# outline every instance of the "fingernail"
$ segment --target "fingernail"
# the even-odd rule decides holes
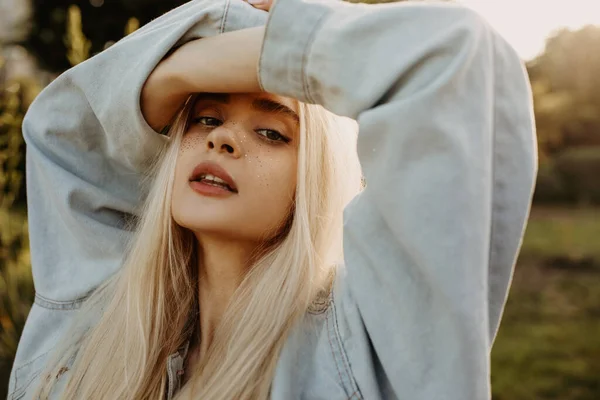
[[[249,3],[253,5],[262,5],[267,3],[267,0],[247,0],[248,2]]]

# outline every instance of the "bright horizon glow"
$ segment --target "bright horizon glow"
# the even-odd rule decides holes
[[[556,31],[563,27],[575,30],[590,24],[600,25],[600,0],[472,0],[458,0],[479,13],[514,47],[523,59],[528,60],[532,59],[543,51],[546,38]],[[590,51],[600,51],[600,49],[590,49]]]

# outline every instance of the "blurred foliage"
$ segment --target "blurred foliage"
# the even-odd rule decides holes
[[[548,39],[545,52],[527,64],[533,91],[540,160],[539,171],[534,200],[536,204],[530,218],[501,327],[492,352],[492,387],[494,400],[527,400],[531,399],[584,400],[600,400],[600,264],[600,210],[591,205],[600,203],[600,77],[600,27],[589,26],[576,31],[560,30]],[[544,208],[538,205],[546,203],[563,204],[560,208]]]
[[[188,1],[187,0],[37,0],[31,0],[33,9],[32,22],[32,28],[28,37],[23,44],[36,58],[41,67],[51,72],[60,73],[73,64],[69,56],[71,42],[64,40],[71,26],[67,21],[72,12],[70,6],[75,5],[80,12],[82,36],[89,40],[88,54],[93,55],[101,51],[123,37],[124,29],[128,33],[145,24],[160,15]]]
[[[504,318],[492,354],[494,400],[585,400],[600,399],[600,277],[600,214],[593,204],[600,203],[600,180],[594,177],[600,173],[600,74],[600,27],[589,26],[577,31],[561,30],[548,39],[545,52],[527,64],[532,86],[540,156],[540,166],[535,196],[536,203],[528,226]],[[23,116],[39,89],[33,80],[2,81],[2,62],[0,58],[0,220],[0,398],[4,398],[12,360],[34,293],[29,256],[24,183],[24,145],[20,129]],[[32,0],[33,12],[30,35],[23,44],[36,58],[43,69],[59,73],[99,52],[154,18],[187,1],[179,0]],[[394,0],[347,0],[351,2],[381,3]],[[550,203],[562,205],[550,208],[538,206]],[[573,208],[574,203],[585,208]]]
[[[584,205],[595,203],[600,203],[600,180],[598,175],[600,171],[600,147],[580,147],[578,148],[569,148],[558,154],[556,158],[556,169],[557,175],[561,178],[567,192],[576,203]]]
[[[40,90],[35,80],[22,78],[14,81],[1,82],[0,93],[0,192],[1,196],[0,201],[0,398],[5,398],[8,390],[8,379],[21,333],[34,298],[34,288],[31,269],[26,211],[26,194],[24,190],[25,152],[25,145],[21,131],[22,122],[28,107]],[[64,43],[68,60],[72,66],[79,64],[88,58],[91,44],[82,31],[81,10],[73,4],[68,10]],[[125,34],[135,31],[140,25],[135,18],[130,18],[124,30]],[[0,59],[0,73],[4,61]]]
[[[585,147],[578,147],[567,148],[551,157],[542,158],[540,162],[537,184],[534,200],[538,203],[569,203],[583,205],[600,204],[600,180],[598,176],[600,169],[600,146],[593,146]]]
[[[553,203],[564,203],[572,200],[567,190],[565,183],[558,173],[554,161],[547,159],[541,159],[540,161],[537,179],[537,182],[534,194],[534,203],[544,203],[548,204]]]
[[[24,80],[10,83],[0,91],[0,259],[0,378],[0,397],[5,397],[7,388],[7,379],[16,350],[20,335],[33,300],[33,286],[29,256],[28,233],[25,210],[15,206],[15,201],[22,190],[24,154],[24,144],[21,133],[21,123],[33,92],[37,92],[34,83]]]
[[[88,59],[91,46],[91,42],[86,38],[82,31],[81,12],[78,6],[73,5],[68,8],[67,30],[64,42],[67,49],[67,57],[72,67]]]
[[[521,251],[521,257],[530,260],[540,260],[544,263],[560,269],[562,264],[570,264],[572,268],[590,268],[589,272],[600,271],[600,246],[598,240],[600,236],[600,209],[593,207],[543,207],[539,206],[534,208],[528,224]]]
[[[124,32],[125,36],[126,36],[140,28],[140,23],[138,19],[134,17],[128,19]]]
[[[534,105],[540,154],[540,170],[535,202],[574,202],[579,204],[600,203],[600,182],[593,177],[600,171],[600,74],[600,53],[594,50],[600,48],[600,27],[588,26],[576,31],[561,29],[548,39],[544,53],[529,63],[528,68],[534,96]]]

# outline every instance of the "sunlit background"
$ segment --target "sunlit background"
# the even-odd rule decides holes
[[[540,162],[533,207],[502,324],[492,352],[492,387],[494,400],[600,400],[600,26],[600,0],[456,0],[476,10],[510,42],[526,62],[533,92]],[[30,267],[24,170],[25,148],[20,130],[22,118],[33,98],[60,73],[96,54],[154,18],[186,1],[180,0],[0,0],[0,398],[5,398],[8,378],[20,334],[33,299],[34,292]],[[375,3],[390,0],[348,0]]]
[[[553,33],[561,28],[579,29],[588,24],[600,24],[600,0],[594,0],[463,0],[458,1],[468,6],[475,10],[487,19],[515,48],[524,59],[529,60],[533,58],[543,51],[546,38]]]

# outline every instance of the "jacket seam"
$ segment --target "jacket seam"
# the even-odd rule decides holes
[[[28,384],[39,375],[43,369],[43,367],[31,377],[29,381],[21,387],[19,387],[19,372],[24,368],[30,365],[41,358],[47,355],[51,351],[49,350],[39,355],[27,362],[16,367],[14,375],[15,377],[15,381],[14,385],[15,389],[13,391],[9,396],[9,398],[14,399],[19,395],[24,393]]]
[[[332,355],[340,381],[340,382],[344,387],[344,383],[338,362],[337,357],[336,357],[332,339],[331,336],[331,330],[329,327],[329,322],[330,324],[329,317],[329,311],[326,315],[326,319],[328,328],[327,331],[327,335]]]
[[[167,397],[168,400],[172,399],[174,392],[174,379],[172,369],[172,363],[173,355],[170,355],[167,361],[168,386],[168,390]]]
[[[354,391],[351,395],[348,400],[359,399],[361,398],[360,394],[358,390]]]
[[[81,305],[89,296],[88,294],[84,296],[73,300],[65,301],[61,301],[49,299],[43,296],[36,292],[34,299],[34,303],[43,308],[53,310],[71,310],[78,309]]]
[[[496,206],[494,193],[495,193],[497,175],[496,162],[496,150],[495,152],[497,134],[496,133],[495,124],[497,117],[496,90],[497,86],[496,73],[493,74],[494,82],[493,86],[494,90],[494,95],[492,99],[493,105],[491,143],[491,176],[492,182],[490,195],[492,200],[490,210],[490,228],[489,243],[490,245],[488,261],[488,278],[487,280],[488,304],[490,300],[489,295],[490,291],[489,270],[491,267],[495,251],[494,242],[496,227],[495,216]],[[494,40],[491,40],[492,50],[492,65],[495,65],[496,55],[496,44]],[[487,347],[491,346],[491,341],[493,341],[493,334],[490,329],[491,325],[489,315],[489,308],[488,311],[488,332],[490,342]]]
[[[23,394],[23,388],[20,388],[18,384],[19,381],[16,372],[15,373],[15,388],[12,393],[9,393],[9,399],[13,400],[17,398],[17,396]]]
[[[263,55],[264,51],[265,43],[266,40],[262,40],[261,47],[259,53],[259,59],[257,65],[257,77],[258,85],[261,91],[266,92],[266,91],[263,84],[261,76],[263,68],[262,67]],[[267,37],[268,29],[269,29],[269,25],[267,24],[265,28],[264,37],[265,38]],[[277,3],[275,3],[274,7],[275,7]]]
[[[320,315],[328,311],[331,303],[333,299],[333,284],[335,280],[336,275],[336,269],[332,269],[329,276],[330,282],[327,289],[326,295],[324,295],[324,291],[319,292],[319,293],[308,308],[307,313],[314,315]]]
[[[29,386],[36,378],[40,376],[43,370],[43,368],[42,368],[31,376],[21,388],[16,388],[11,395],[11,400],[15,400],[22,397],[26,392]],[[16,380],[15,383],[15,387],[17,383],[17,381]]]
[[[331,300],[330,298],[325,299],[327,300],[321,301],[317,301],[313,302],[307,311],[309,314],[314,315],[320,315],[328,311]]]
[[[225,3],[224,9],[219,32],[220,34],[224,33],[229,10],[230,8],[230,0],[227,0]]]
[[[22,388],[18,388],[13,391],[14,392],[9,393],[8,397],[6,398],[9,400],[16,400],[22,398],[23,394],[24,396],[24,391]]]
[[[306,71],[307,71],[308,57],[311,51],[312,46],[316,40],[316,36],[319,31],[324,23],[325,19],[329,16],[329,12],[324,12],[317,21],[314,28],[311,32],[309,37],[306,43],[303,53],[301,70],[301,74],[303,86],[303,89],[308,100],[312,103],[316,103],[316,102],[311,92],[307,74]]]
[[[47,351],[42,353],[29,361],[25,363],[20,365],[15,371],[15,384],[16,386],[16,381],[18,377],[18,372],[24,368],[25,367],[36,361],[42,357],[48,354],[50,350]]]
[[[338,341],[340,349],[340,356],[342,360],[343,365],[346,370],[353,394],[350,397],[354,396],[356,394],[359,398],[363,398],[362,397],[351,368],[347,357],[346,350],[341,340],[341,336],[339,332],[339,328],[336,309],[335,300],[331,300],[331,305],[333,313],[334,331]]]

